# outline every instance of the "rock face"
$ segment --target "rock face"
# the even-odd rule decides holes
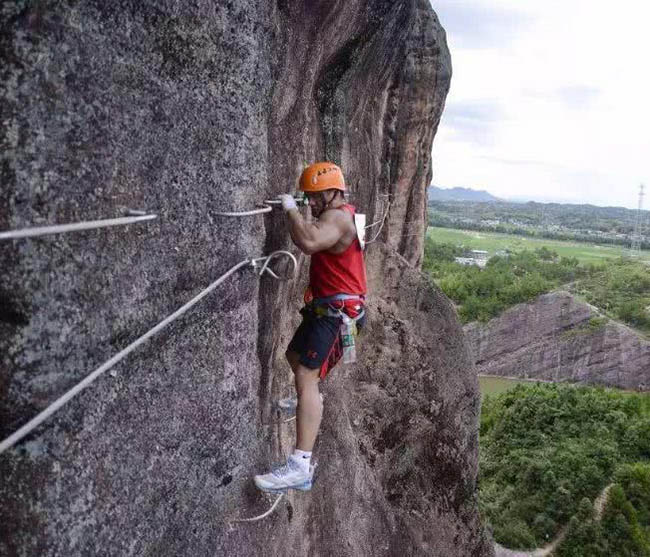
[[[294,430],[272,411],[272,400],[291,391],[291,378],[282,355],[295,324],[305,273],[287,283],[257,277],[249,266],[238,272],[199,305],[140,348],[0,458],[0,555],[491,555],[476,507],[478,385],[452,306],[419,272],[432,142],[449,85],[450,65],[444,34],[427,0],[269,2],[250,0],[142,3],[128,0],[108,3],[91,0],[70,5],[59,2],[4,2],[0,18],[0,161],[0,230],[119,216],[126,207],[153,211],[159,218],[145,224],[0,243],[0,437],[4,438],[98,366],[243,259],[291,247],[281,212],[238,219],[219,217],[215,212],[252,209],[262,200],[294,188],[303,163],[329,157],[343,166],[354,203],[369,214],[369,222],[385,221],[367,255],[371,290],[370,318],[356,366],[337,368],[323,385],[327,407],[317,450],[320,470],[312,493],[289,495],[270,518],[251,524],[231,524],[229,518],[259,514],[270,501],[254,489],[250,477],[282,458],[291,448]]]
[[[638,390],[650,390],[650,343],[628,327],[600,318],[596,309],[575,299],[567,292],[558,291],[543,295],[532,303],[516,306],[486,324],[471,323],[463,327],[479,373],[493,375],[539,379],[553,381],[568,381]]]

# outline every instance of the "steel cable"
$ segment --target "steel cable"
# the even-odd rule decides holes
[[[263,204],[266,206],[264,207],[247,211],[237,212],[219,212],[213,213],[218,216],[235,217],[239,217],[255,215],[260,214],[267,213],[272,211],[274,205],[280,205],[282,201],[278,200],[264,200]],[[304,203],[304,198],[300,197],[294,197],[298,205],[299,204]]]
[[[0,232],[0,240],[5,240],[26,238],[54,234],[102,228],[121,225],[131,224],[143,221],[151,220],[158,217],[154,214],[147,214],[145,215],[138,215],[109,219],[98,220],[39,227],[33,227],[24,229]]]
[[[261,261],[266,260],[261,268],[259,275],[266,272],[275,278],[281,280],[288,280],[292,278],[297,268],[297,262],[292,253],[280,249],[265,257],[244,260],[231,268],[196,296],[128,346],[92,372],[85,378],[23,426],[0,443],[0,454],[7,450],[31,432],[70,400],[91,384],[100,376],[157,333],[186,312],[242,267],[249,265],[256,269]],[[269,261],[281,255],[288,256],[293,266],[291,275],[287,277],[279,277],[268,267]]]

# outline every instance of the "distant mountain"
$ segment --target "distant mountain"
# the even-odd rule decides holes
[[[428,188],[428,199],[431,201],[435,200],[446,201],[466,201],[485,202],[499,201],[501,200],[493,196],[486,191],[482,190],[475,190],[468,188],[457,187],[448,189],[439,188],[433,185]]]

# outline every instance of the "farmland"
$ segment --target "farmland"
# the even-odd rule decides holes
[[[533,250],[538,248],[545,247],[555,252],[560,256],[577,258],[581,263],[600,263],[606,260],[628,255],[630,251],[618,246],[605,246],[575,242],[539,238],[535,238],[506,234],[444,228],[430,227],[426,234],[436,242],[461,245],[467,249],[485,250],[489,252],[489,258],[499,251],[508,250],[512,251]],[[644,261],[650,262],[650,251],[644,250],[641,257]]]

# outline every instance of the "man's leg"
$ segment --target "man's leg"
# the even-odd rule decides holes
[[[298,354],[287,350],[286,357],[293,372],[298,400],[296,415],[296,427],[297,433],[296,448],[303,451],[312,452],[319,429],[322,417],[323,406],[318,387],[320,369],[310,369],[300,363]]]
[[[300,364],[298,354],[292,351],[287,351],[286,356],[294,373],[296,389],[298,397],[297,412],[297,440],[296,449],[288,459],[287,465],[276,469],[269,473],[255,476],[254,480],[257,487],[265,491],[283,491],[287,489],[310,490],[312,486],[313,468],[311,464],[311,452],[319,429],[322,413],[322,404],[318,390],[319,374],[319,369],[310,369]]]
[[[297,398],[296,418],[297,439],[296,448],[288,458],[287,464],[276,469],[267,474],[256,475],[254,480],[257,487],[265,491],[282,491],[287,489],[310,490],[312,486],[313,470],[311,463],[312,450],[319,430],[322,414],[322,403],[318,388],[321,363],[328,354],[337,338],[339,323],[336,319],[304,319],[290,342],[286,356],[294,374]]]
[[[320,369],[308,369],[304,366],[300,365],[295,372],[295,382],[298,399],[298,403],[296,415],[296,429],[297,433],[296,448],[299,450],[312,452],[319,429],[322,417],[323,407],[318,388]]]

